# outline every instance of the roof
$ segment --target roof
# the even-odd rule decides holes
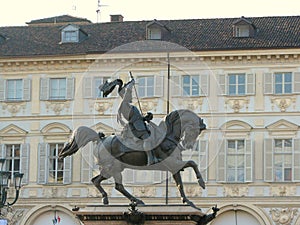
[[[246,20],[251,22],[257,29],[254,37],[240,38],[233,36],[233,26],[238,18],[202,19],[174,20],[159,20],[158,22],[167,28],[171,32],[166,41],[174,43],[193,51],[232,50],[274,49],[293,48],[299,48],[300,44],[300,16],[286,16],[284,17],[248,17]],[[7,27],[0,27],[0,36],[4,37],[5,41],[0,42],[0,57],[13,57],[22,56],[26,57],[39,56],[86,54],[91,53],[103,53],[122,45],[133,42],[146,40],[146,26],[152,21],[131,21],[119,22],[97,23],[85,23],[79,25],[80,29],[85,31],[89,37],[80,43],[61,43],[61,28],[68,24],[72,24],[72,21],[68,21],[64,24],[47,26],[29,26]],[[52,18],[39,20],[39,23],[54,19]]]
[[[62,16],[58,16],[41,19],[33,20],[29,21],[31,22],[27,22],[25,23],[31,26],[34,25],[46,25],[53,24],[53,25],[65,23],[73,23],[78,24],[91,23],[91,21],[84,18],[75,17],[68,15],[60,15]]]

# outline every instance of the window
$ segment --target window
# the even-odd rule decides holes
[[[7,100],[22,100],[23,98],[23,83],[22,79],[18,79],[16,80],[7,80]]]
[[[38,182],[40,184],[67,184],[71,183],[72,173],[71,169],[72,165],[72,157],[67,157],[63,159],[58,159],[58,155],[64,145],[63,143],[40,143],[39,146],[39,156],[38,154],[39,159]]]
[[[248,37],[250,36],[250,32],[249,25],[237,25],[236,28],[236,37]]]
[[[171,95],[172,97],[179,96],[206,96],[208,93],[208,81],[209,77],[207,73],[203,73],[205,74],[194,74],[188,75],[190,74],[180,75],[172,75],[171,78]]]
[[[137,79],[138,87],[138,93],[139,97],[150,97],[154,96],[154,77],[152,76],[148,77],[140,77]]]
[[[61,32],[61,43],[78,43],[88,38],[88,34],[81,29],[80,28],[78,25],[74,25],[70,24],[64,27],[63,28]]]
[[[148,31],[148,39],[153,40],[161,40],[162,38],[162,34],[160,33],[162,33],[160,28],[150,28]]]
[[[241,139],[231,139],[223,140],[218,154],[218,163],[217,180],[220,182],[228,182],[233,183],[248,182],[252,182],[252,173],[253,175],[252,162],[253,152],[251,140],[245,139]]]
[[[54,79],[50,79],[50,99],[65,99],[66,97],[66,79],[64,78],[52,78]]]
[[[76,31],[66,31],[62,34],[64,34],[63,40],[65,41],[63,42],[78,42],[78,32]]]
[[[300,165],[299,167],[300,151],[299,140],[290,138],[276,138],[272,139],[265,139],[265,180],[269,182],[294,182],[300,180]]]
[[[228,83],[229,95],[245,95],[246,91],[246,75],[244,74],[229,74],[228,77]]]
[[[31,80],[29,79],[0,79],[0,101],[29,101],[31,97],[31,89],[30,91],[31,84]]]
[[[201,93],[199,82],[199,75],[185,75],[182,77],[183,91],[183,95],[186,96],[199,96],[199,93]]]
[[[245,141],[243,140],[228,140],[227,143],[227,181],[230,182],[244,182],[245,178],[245,163],[244,159],[245,155]]]
[[[292,93],[292,73],[276,73],[274,74],[275,78],[275,94],[287,94]]]
[[[274,173],[275,181],[291,181],[292,179],[292,139],[275,139],[274,142]]]
[[[226,75],[223,74],[219,75],[219,90],[221,95],[240,96],[249,95],[253,95],[255,92],[255,78],[254,74],[238,73],[230,73]]]
[[[72,100],[74,96],[74,91],[75,79],[73,78],[41,78],[40,83],[40,100]]]
[[[59,153],[63,147],[63,144],[50,144],[49,159],[49,171],[48,182],[51,183],[62,183],[63,181],[63,174],[64,160],[58,158]]]
[[[6,158],[5,165],[4,164],[5,169],[11,173],[11,178],[15,177],[14,176],[14,172],[17,172],[25,174],[23,175],[22,184],[27,184],[29,180],[29,144],[0,144],[0,158]]]
[[[14,172],[20,172],[20,145],[18,144],[14,144],[12,145],[7,145],[6,150],[6,160],[5,164],[6,170],[10,172],[11,174],[12,179],[14,175]]]
[[[264,93],[267,94],[275,94],[279,95],[286,94],[292,94],[296,93],[299,94],[300,92],[300,73],[298,72],[277,72],[273,73],[265,73],[264,76]]]
[[[110,82],[112,78],[108,77],[85,77],[83,84],[83,94],[84,98],[103,98],[103,93],[100,91],[99,86],[102,84],[107,81]],[[109,97],[114,97],[116,92],[114,90],[112,93],[107,96]],[[115,89],[117,89],[116,87]]]

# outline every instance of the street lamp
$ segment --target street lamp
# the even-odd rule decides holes
[[[12,203],[7,202],[7,194],[9,187],[10,182],[11,184],[11,172],[7,171],[4,169],[5,165],[5,160],[4,158],[0,158],[0,201],[1,199],[0,205],[0,209],[6,206],[11,206],[15,204],[19,197],[19,192],[21,187],[21,183],[24,173],[14,172],[13,179],[14,186],[15,190],[15,197]]]

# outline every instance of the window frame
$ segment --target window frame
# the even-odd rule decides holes
[[[230,73],[223,74],[219,74],[219,94],[222,95],[232,97],[237,96],[235,97],[242,96],[240,97],[249,96],[255,95],[256,89],[256,85],[255,74],[251,73],[241,72],[228,72]],[[244,75],[245,77],[245,94],[239,94],[231,95],[229,92],[229,82],[230,76],[232,76],[235,75],[239,76]]]
[[[282,137],[278,137],[266,138],[264,141],[264,181],[267,182],[282,183],[286,183],[299,182],[300,180],[300,165],[296,165],[298,164],[296,163],[300,161],[300,139],[296,139],[291,137],[283,136]],[[283,169],[288,167],[283,167],[281,173],[282,177],[279,181],[276,177],[276,168],[275,164],[276,162],[274,157],[278,155],[284,156],[289,155],[290,155],[291,161],[290,160],[291,170],[291,179],[285,179],[285,169]],[[275,141],[277,140],[291,140],[292,142],[292,147],[291,152],[287,152],[283,153],[283,152],[279,153],[274,150],[276,150]]]

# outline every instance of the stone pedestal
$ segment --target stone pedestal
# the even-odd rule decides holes
[[[190,225],[188,224],[195,225],[195,222],[191,219],[200,218],[204,218],[206,215],[200,211],[189,206],[181,205],[153,205],[139,206],[113,205],[107,206],[87,205],[87,206],[79,208],[78,211],[73,211],[79,220],[85,225],[118,225],[139,224],[150,225],[154,224],[167,225],[183,225],[181,224]],[[207,224],[205,223],[197,223],[200,224]]]

